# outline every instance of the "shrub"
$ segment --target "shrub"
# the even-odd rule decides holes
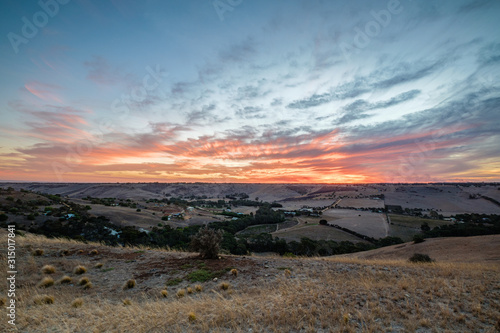
[[[415,263],[430,263],[435,261],[426,254],[422,254],[416,253],[411,257],[410,256],[409,261]]]
[[[163,297],[167,297],[168,295],[168,291],[164,289],[162,290],[160,291],[162,292],[160,292]]]
[[[84,266],[80,265],[76,267],[75,266],[74,273],[75,274],[80,275],[86,273],[87,269]]]
[[[238,273],[238,270],[234,268],[232,269],[230,270],[232,271],[230,271],[233,276],[236,277],[237,277]]]
[[[87,277],[83,277],[78,281],[78,285],[82,285],[83,286],[89,283],[90,283],[90,279]]]
[[[59,282],[61,284],[68,284],[72,282],[72,278],[68,276],[63,276]]]
[[[1,214],[0,215],[0,222],[2,222],[7,221],[8,217],[9,216],[3,213]]]
[[[327,220],[323,219],[319,221],[319,224],[322,225],[327,225]]]
[[[136,281],[133,279],[129,279],[125,284],[123,287],[123,289],[131,289],[135,287],[136,285]]]
[[[198,251],[201,257],[207,259],[214,259],[218,258],[218,254],[220,249],[220,244],[222,240],[223,230],[213,230],[206,227],[201,229],[196,235],[192,237],[191,241],[190,246],[193,251]]]
[[[36,305],[49,304],[53,304],[54,302],[54,297],[50,295],[37,295],[33,300]]]
[[[195,286],[195,290],[198,292],[201,292],[203,289],[202,285],[199,284]]]
[[[182,279],[178,278],[173,278],[175,279],[170,279],[166,282],[166,286],[174,286],[180,284],[182,281]]]
[[[83,304],[83,299],[79,298],[76,298],[71,304],[72,307],[74,308],[78,308],[82,306]]]
[[[44,274],[54,274],[56,270],[54,266],[50,265],[46,265],[42,267],[41,272]]]
[[[176,296],[178,297],[176,298],[181,298],[185,296],[185,290],[183,289],[179,289],[181,290],[178,290]]]
[[[189,281],[194,282],[205,282],[212,279],[213,277],[213,273],[209,271],[202,269],[200,269],[189,273],[187,277]]]
[[[44,277],[40,282],[38,286],[41,288],[46,288],[54,285],[54,281],[52,277]]]
[[[42,256],[44,254],[44,250],[40,249],[37,249],[33,251],[33,255],[36,256]]]
[[[414,244],[421,243],[425,241],[424,237],[422,235],[418,234],[413,236],[413,240]]]
[[[230,284],[226,282],[222,282],[220,285],[220,289],[223,290],[228,290],[230,286]]]

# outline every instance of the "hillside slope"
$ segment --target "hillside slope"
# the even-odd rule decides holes
[[[16,327],[6,324],[6,309],[7,295],[6,284],[0,284],[3,322],[3,331],[44,332],[263,332],[493,332],[500,327],[500,266],[481,263],[461,263],[411,264],[406,261],[361,260],[350,258],[301,258],[221,256],[219,260],[201,260],[196,254],[136,248],[105,247],[99,244],[87,244],[26,234],[26,236],[16,236]],[[74,269],[81,264],[87,271],[80,275]],[[6,260],[7,252],[4,246],[0,252],[2,262]],[[5,229],[0,229],[0,239],[7,239]],[[129,279],[133,279],[132,288],[124,287]],[[1,270],[0,278],[5,280],[6,270]],[[91,284],[79,284],[86,277]],[[232,274],[230,269],[236,269],[238,274]]]
[[[373,250],[344,255],[340,257],[364,259],[395,260],[406,260],[415,253],[421,253],[429,255],[431,258],[439,262],[465,262],[476,263],[480,262],[500,265],[500,235],[489,235],[485,236],[463,237],[435,238],[427,239],[422,243],[414,244],[413,242],[385,247]]]

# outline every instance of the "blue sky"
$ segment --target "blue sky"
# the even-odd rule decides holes
[[[186,1],[50,0],[44,10],[38,2],[5,1],[0,21],[3,38],[0,47],[0,179],[43,181],[209,181],[232,182],[363,182],[500,181],[500,79],[500,1],[349,1],[260,1],[240,0]]]

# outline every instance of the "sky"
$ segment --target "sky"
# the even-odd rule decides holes
[[[281,0],[100,0],[53,0],[27,1],[5,0],[0,15],[0,180],[54,182],[201,182],[280,183],[485,182],[500,180],[500,0],[456,0],[440,1],[408,0],[361,1]]]

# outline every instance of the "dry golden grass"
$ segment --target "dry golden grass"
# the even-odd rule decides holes
[[[82,306],[84,302],[83,299],[79,298],[78,298],[74,300],[73,300],[71,304],[72,307],[74,308],[78,308]]]
[[[37,237],[27,236],[27,240],[19,236],[18,258],[19,262],[16,329],[25,332],[165,332],[227,332],[345,332],[493,332],[500,327],[500,265],[493,263],[452,263],[412,264],[404,260],[367,260],[348,258],[284,258],[273,256],[239,258],[226,256],[216,264],[237,268],[240,273],[237,279],[232,279],[227,292],[221,291],[221,282],[208,281],[193,287],[207,291],[187,296],[188,280],[183,280],[178,286],[177,297],[167,297],[168,291],[162,288],[165,279],[185,276],[186,272],[171,273],[171,269],[159,272],[156,280],[153,272],[146,275],[156,261],[160,268],[165,260],[191,260],[194,266],[198,259],[193,255],[176,252],[147,250],[136,263],[129,261],[135,250],[114,248],[113,256],[106,256],[112,250],[99,245],[93,245],[106,260],[106,266],[117,268],[105,274],[98,270],[91,270],[88,274],[95,286],[89,290],[57,284],[50,288],[51,295],[42,295],[36,285],[41,277],[40,266],[52,264],[63,272],[69,272],[77,265],[83,264],[93,267],[80,256],[56,257],[58,247],[71,249],[73,254],[80,246],[88,253],[84,244],[49,239],[45,244]],[[139,282],[134,289],[125,292],[120,289],[132,270]],[[45,248],[47,256],[33,257],[29,246]],[[86,300],[80,307],[72,306],[76,299]],[[294,272],[287,277],[283,272],[283,266]],[[0,286],[0,292],[5,293],[5,286]],[[32,237],[36,243],[29,243]]]
[[[51,277],[45,277],[39,282],[38,287],[43,288],[47,288],[53,286],[54,284],[55,283],[53,278]]]
[[[41,272],[44,274],[54,274],[56,271],[55,267],[51,265],[46,265],[42,267]]]
[[[80,265],[76,267],[75,267],[73,271],[74,274],[80,275],[86,273],[87,271],[86,267],[85,267],[81,265]]]
[[[87,277],[83,277],[79,279],[78,284],[79,285],[83,286],[84,285],[88,284],[90,281],[91,280]]]
[[[68,284],[72,283],[72,278],[66,275],[64,276],[59,280],[59,284]]]
[[[230,271],[233,276],[236,277],[238,276],[238,270],[234,268],[232,269],[230,270],[232,271]]]

